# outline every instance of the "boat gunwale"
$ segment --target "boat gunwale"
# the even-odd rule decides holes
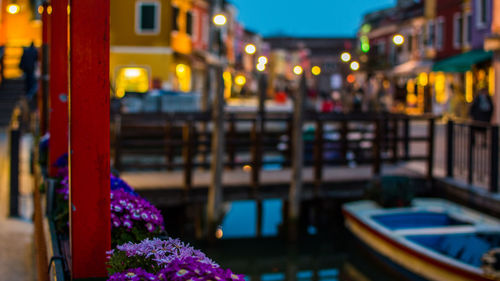
[[[413,256],[423,260],[428,263],[433,264],[452,272],[456,274],[464,275],[475,280],[493,280],[486,277],[482,269],[462,262],[417,244],[402,236],[396,236],[394,231],[389,230],[376,222],[370,219],[368,212],[363,212],[363,216],[355,213],[355,210],[353,210],[348,207],[344,206],[342,211],[346,219],[350,219],[357,223],[372,234],[383,240],[393,246]],[[392,258],[387,257],[401,266],[413,272],[413,271]]]

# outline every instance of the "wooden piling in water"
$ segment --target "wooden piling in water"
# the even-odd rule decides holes
[[[223,97],[224,91],[222,76],[222,67],[218,66],[215,68],[216,80],[216,90],[212,109],[213,129],[212,136],[211,181],[208,192],[207,213],[207,219],[208,239],[213,239],[214,237],[215,229],[221,212],[222,202],[222,177],[223,169],[224,147],[224,95]]]
[[[288,217],[288,237],[290,241],[297,241],[298,237],[297,235],[299,215],[300,215],[300,201],[301,197],[303,176],[302,175],[302,171],[304,164],[304,148],[303,135],[304,109],[304,105],[307,86],[306,85],[306,80],[305,76],[302,76],[299,88],[296,92],[296,95],[294,105],[293,119],[292,142],[293,143],[292,150],[292,177],[289,192],[289,201],[290,203]]]

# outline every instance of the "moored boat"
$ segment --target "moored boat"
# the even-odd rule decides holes
[[[438,281],[469,280],[500,280],[498,269],[500,262],[500,220],[488,216],[453,203],[439,199],[414,199],[410,207],[384,209],[371,201],[361,201],[348,203],[343,206],[343,211],[347,227],[356,238],[378,256],[381,260],[397,270],[410,280],[434,280]]]

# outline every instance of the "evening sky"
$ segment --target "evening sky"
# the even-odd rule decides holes
[[[394,6],[397,0],[279,0],[229,0],[229,2],[234,4],[238,11],[237,19],[248,29],[266,36],[282,35],[310,37],[341,37],[346,36],[351,37],[355,36],[364,14],[383,8]]]

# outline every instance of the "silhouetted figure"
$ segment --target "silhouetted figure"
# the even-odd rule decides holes
[[[37,90],[37,85],[35,76],[35,72],[36,66],[38,59],[38,51],[32,42],[29,47],[23,49],[23,53],[19,65],[20,69],[24,72],[25,84],[25,88],[27,99],[31,99]]]
[[[358,113],[362,112],[362,106],[364,94],[364,91],[360,88],[354,92],[354,95],[352,105],[352,112],[354,113]]]
[[[470,115],[473,120],[477,121],[486,122],[490,123],[493,113],[493,104],[491,98],[488,94],[486,88],[480,89],[471,106],[470,111]]]

